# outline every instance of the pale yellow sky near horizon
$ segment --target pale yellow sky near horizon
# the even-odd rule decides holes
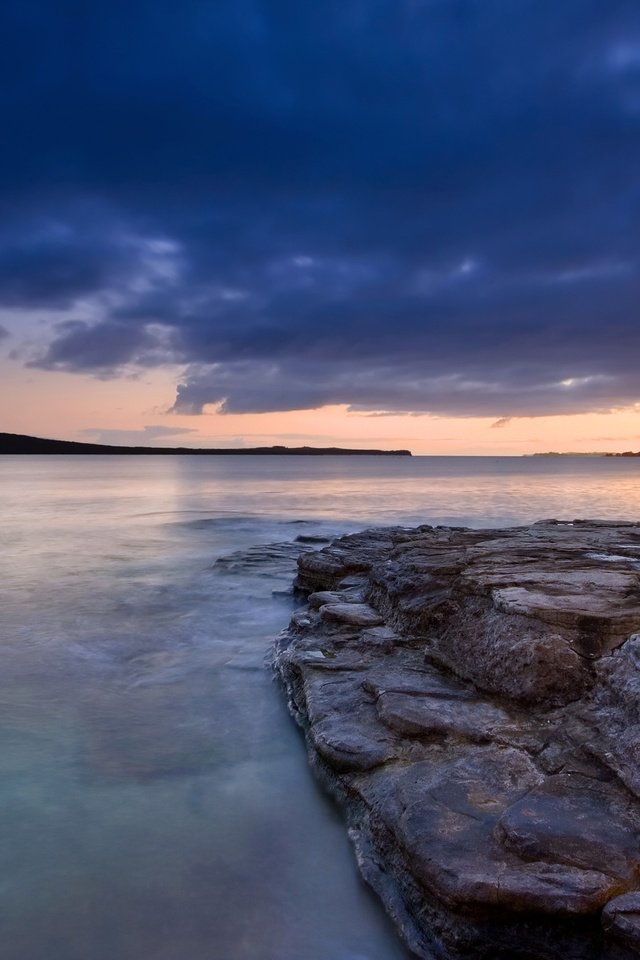
[[[173,368],[158,368],[136,377],[101,380],[84,375],[28,369],[17,362],[7,361],[3,364],[0,392],[3,431],[61,439],[154,445],[219,446],[295,445],[406,448],[419,455],[515,455],[549,451],[614,452],[640,449],[640,405],[614,412],[508,419],[496,426],[498,418],[439,417],[428,415],[382,415],[349,411],[345,405],[311,410],[256,414],[220,414],[212,407],[199,417],[169,413],[180,372]]]

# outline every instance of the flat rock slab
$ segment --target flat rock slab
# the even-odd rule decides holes
[[[435,895],[453,908],[466,910],[481,907],[499,908],[506,911],[579,914],[597,911],[619,888],[617,882],[599,870],[577,868],[558,863],[555,857],[524,860],[512,854],[496,837],[496,827],[500,818],[512,803],[538,784],[541,776],[529,759],[515,751],[488,749],[467,752],[465,757],[435,768],[430,764],[417,764],[401,773],[389,771],[389,783],[384,785],[380,811],[402,850],[412,875],[421,884],[426,896]]]
[[[362,873],[381,896],[407,945],[422,960],[626,960],[640,956],[640,524],[597,521],[545,522],[527,527],[487,531],[427,526],[368,531],[345,537],[299,559],[297,587],[310,593],[308,609],[295,612],[290,626],[277,641],[276,668],[286,688],[291,711],[304,730],[315,771],[345,808]]]
[[[319,591],[308,596],[308,604],[313,609],[317,609],[325,605],[332,604],[361,603],[365,600],[362,591],[356,587],[352,587],[337,591]]]
[[[477,698],[458,696],[446,700],[442,695],[428,696],[411,693],[390,691],[384,692],[378,697],[376,706],[380,718],[391,730],[409,737],[429,737],[447,735],[464,737],[471,741],[488,742],[496,736],[501,726],[509,724],[508,715],[500,708]]]
[[[518,585],[494,590],[492,596],[494,604],[500,611],[537,618],[544,622],[573,632],[570,639],[579,652],[590,657],[598,656],[615,646],[638,627],[638,577],[636,571],[606,569],[606,562],[597,555],[586,553],[583,558],[589,561],[593,560],[605,569],[591,568],[575,570],[565,569],[560,579],[557,571],[541,571],[531,574],[525,571],[518,573]]]
[[[384,621],[381,615],[368,604],[360,603],[331,603],[320,606],[320,615],[323,620],[340,622],[361,627],[372,627],[381,625]]]
[[[398,756],[400,751],[392,738],[388,735],[372,736],[366,731],[365,726],[355,718],[347,721],[333,717],[321,721],[314,726],[311,734],[312,742],[318,753],[335,771],[360,771],[372,769]]]
[[[578,775],[551,776],[507,810],[500,819],[498,833],[504,845],[525,860],[550,860],[586,869],[598,869],[629,884],[640,875],[640,820],[628,795],[613,784],[600,782]]]

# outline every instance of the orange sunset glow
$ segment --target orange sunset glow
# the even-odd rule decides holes
[[[183,415],[170,411],[178,371],[157,370],[134,377],[103,380],[57,372],[24,371],[18,364],[6,361],[0,388],[0,401],[5,412],[5,429],[10,432],[62,439],[131,445],[138,443],[153,446],[228,446],[295,445],[360,447],[385,449],[408,448],[416,455],[470,455],[513,456],[551,451],[566,452],[619,452],[640,448],[640,405],[605,413],[506,418],[484,417],[448,417],[423,414],[400,415],[378,411],[356,412],[341,404],[310,410],[253,414],[220,414],[212,404],[200,415]],[[156,437],[150,427],[162,427],[162,433]]]

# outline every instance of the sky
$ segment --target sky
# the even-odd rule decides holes
[[[640,450],[640,3],[628,0],[321,0],[2,0],[0,18],[4,49],[0,64],[0,430],[63,438],[157,445],[250,446],[271,443],[405,448],[424,454],[517,454],[550,450]]]

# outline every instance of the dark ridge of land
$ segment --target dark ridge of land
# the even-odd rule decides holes
[[[538,452],[530,454],[524,454],[521,456],[530,457],[585,457],[589,458],[611,456],[620,456],[623,454],[616,454],[596,451],[586,452],[562,451],[564,452],[552,451],[548,451],[546,452]]]
[[[321,448],[304,446],[300,447],[275,446],[246,448],[200,448],[178,447],[158,447],[110,445],[49,439],[4,433],[0,433],[0,454],[13,454],[39,455],[48,454],[95,455],[301,455],[344,455],[411,456],[411,451],[405,450],[354,449],[333,447]]]
[[[640,451],[636,452],[631,451],[619,452],[570,452],[572,451],[565,452],[550,451],[542,453],[523,454],[524,457],[581,457],[585,458],[604,457],[640,457]]]

